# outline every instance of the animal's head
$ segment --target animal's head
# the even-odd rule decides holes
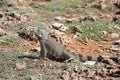
[[[48,37],[48,32],[47,34],[46,30],[38,29],[33,29],[33,32],[38,38],[43,39],[47,39]]]

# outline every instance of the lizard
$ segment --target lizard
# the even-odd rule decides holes
[[[101,56],[96,56],[98,57],[93,56],[90,56],[86,55],[73,52],[72,52],[64,46],[56,41],[50,37],[46,30],[40,29],[33,29],[32,32],[37,36],[41,46],[41,50],[40,52],[39,59],[45,59],[46,57],[50,59],[60,60],[65,61],[71,59],[77,59],[81,61],[95,61],[99,62],[103,60],[105,57]],[[120,61],[118,59],[118,58],[119,57],[110,57],[108,58],[116,62]]]

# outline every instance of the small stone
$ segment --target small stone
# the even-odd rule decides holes
[[[74,27],[75,32],[83,33],[83,31],[80,27],[79,25],[78,25]]]
[[[26,69],[27,67],[27,63],[26,65],[25,61],[17,63],[16,62],[15,70],[17,70]]]
[[[113,21],[117,24],[119,24],[120,22],[120,15],[116,15],[113,19]],[[115,25],[114,28],[116,28],[116,26],[120,29],[120,27],[118,25]]]
[[[24,52],[24,55],[30,55],[32,53],[26,52]]]
[[[111,65],[115,64],[114,61],[107,58],[105,58],[105,60],[104,58],[102,62],[106,64],[110,64],[108,65],[112,64]]]
[[[60,31],[64,32],[69,28],[64,25],[65,24],[59,23],[54,23],[52,24],[53,28],[54,28]]]
[[[60,16],[58,16],[54,18],[55,20],[60,21],[65,20],[65,18]]]
[[[101,8],[100,6],[101,9],[105,9],[107,7],[105,3],[100,3]]]
[[[108,33],[108,32],[104,30],[103,32],[102,30],[103,35],[107,35]]]
[[[96,62],[94,61],[87,61],[82,64],[84,65],[88,65],[92,66],[96,64]]]
[[[86,16],[86,19],[89,20],[94,21],[98,19],[99,19],[97,15],[93,14],[88,14],[90,15]]]
[[[104,20],[111,21],[113,20],[113,15],[109,14],[105,14],[107,15],[104,15]]]
[[[69,18],[71,19],[67,19],[67,22],[79,21],[79,18]]]
[[[78,74],[76,73],[71,73],[71,80],[78,80]]]
[[[81,33],[77,32],[74,33],[76,34],[72,37],[75,39],[79,39],[79,38],[81,35]]]
[[[64,79],[62,80],[70,80],[70,73],[67,71],[63,71],[63,73],[61,77]]]
[[[21,20],[21,18],[20,14],[16,13],[15,12],[15,17],[17,20]]]
[[[93,78],[96,72],[91,70],[88,74],[87,77],[89,78]]]
[[[120,52],[120,48],[118,46],[120,45],[112,45],[110,46],[110,50],[111,50],[115,52]]]
[[[69,28],[65,26],[62,26],[59,30],[59,31],[64,32]]]
[[[0,36],[6,35],[8,33],[6,32],[2,29],[0,27]]]
[[[36,52],[40,52],[40,48],[38,47],[34,47],[36,48],[31,48],[31,51]]]
[[[64,24],[55,22],[55,23],[52,24],[53,28],[58,29],[62,27],[63,25],[64,27]]]
[[[111,38],[119,38],[120,36],[120,34],[118,33],[112,33],[111,36]]]
[[[0,18],[4,17],[3,16],[2,12],[1,14],[0,12]]]
[[[112,44],[116,45],[120,45],[120,40],[117,40]]]
[[[8,15],[13,18],[15,18],[15,13],[9,13]]]

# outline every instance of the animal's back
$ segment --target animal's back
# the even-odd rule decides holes
[[[65,47],[64,46],[60,44],[56,41],[49,37],[49,38],[44,41],[44,43],[48,51],[47,54],[49,56],[53,56],[57,59],[61,58],[64,54],[63,53],[63,49],[65,49]]]

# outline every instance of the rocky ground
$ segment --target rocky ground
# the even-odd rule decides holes
[[[101,62],[92,62],[94,61],[81,62],[77,60],[70,61],[69,63],[62,62],[51,60],[40,62],[37,58],[40,50],[40,46],[36,37],[31,31],[34,28],[39,28],[48,30],[50,36],[57,41],[65,46],[72,51],[88,55],[95,56],[100,56],[98,55],[107,56],[120,56],[120,4],[119,0],[88,0],[86,3],[85,0],[78,1],[80,0],[73,1],[75,0],[14,0],[14,2],[10,0],[1,0],[0,3],[0,60],[0,80],[57,80],[120,80],[120,62],[115,62],[106,58]]]

